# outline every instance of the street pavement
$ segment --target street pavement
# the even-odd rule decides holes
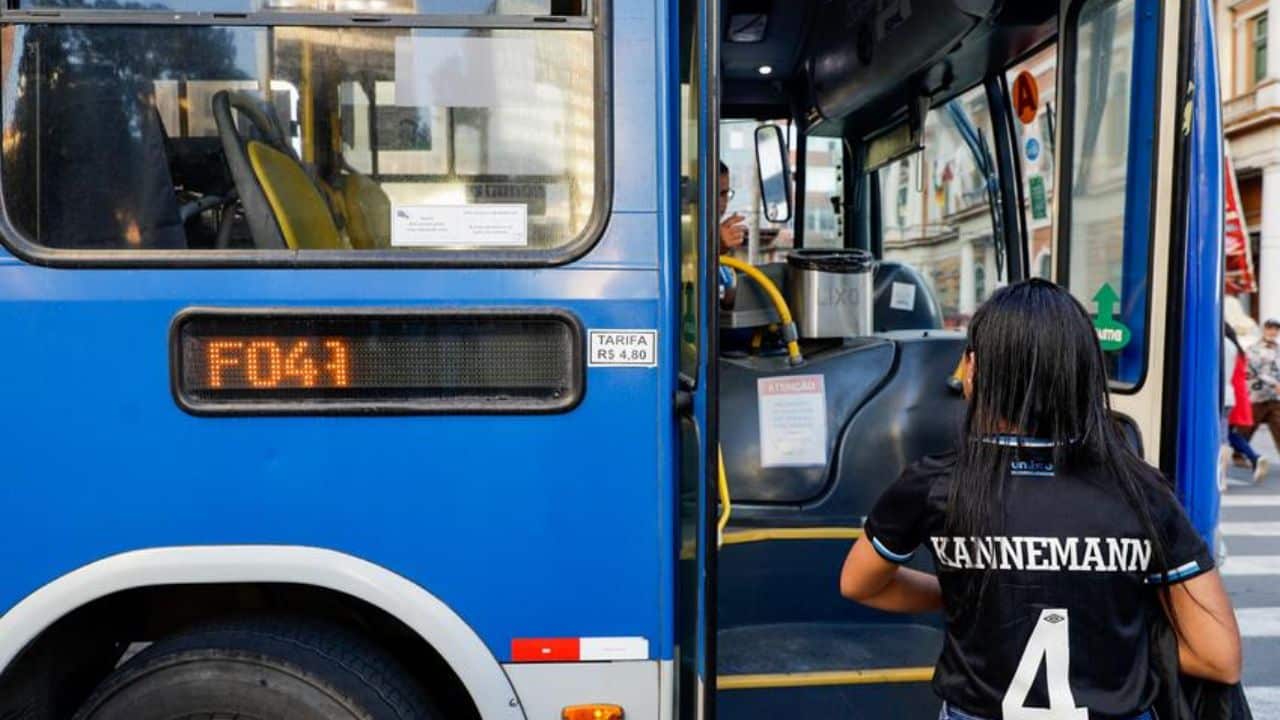
[[[1259,429],[1253,440],[1254,448],[1270,459],[1271,469],[1261,485],[1254,485],[1248,469],[1232,467],[1228,472],[1228,488],[1222,499],[1221,525],[1226,555],[1221,571],[1235,607],[1243,639],[1244,659],[1244,682],[1254,718],[1258,720],[1280,719],[1280,454],[1265,427]]]

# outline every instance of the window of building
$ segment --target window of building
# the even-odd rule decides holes
[[[404,258],[451,254],[539,258],[589,240],[603,177],[598,164],[595,20],[581,2],[523,0],[379,1],[380,12],[405,14],[409,27],[300,27],[286,17],[295,11],[350,13],[374,0],[245,1],[262,25],[208,25],[208,0],[171,0],[156,4],[173,10],[135,10],[120,25],[104,23],[106,0],[74,9],[93,21],[82,24],[44,23],[38,14],[4,28],[3,195],[9,218],[27,242],[46,248],[105,252],[107,257],[134,257],[146,251],[182,251],[196,258],[203,251],[261,252],[376,251]],[[499,29],[491,16],[461,28],[430,27],[441,9],[474,15],[566,13],[552,29]]]
[[[1253,81],[1254,85],[1260,82],[1267,76],[1268,13],[1264,12],[1257,16],[1252,22],[1252,47]]]

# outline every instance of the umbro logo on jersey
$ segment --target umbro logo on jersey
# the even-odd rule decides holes
[[[982,537],[930,537],[938,562],[944,567],[966,570],[1011,570],[1099,572],[1144,572],[1148,570],[1152,554],[1150,540],[1127,538],[1071,537],[1067,538],[986,536]]]

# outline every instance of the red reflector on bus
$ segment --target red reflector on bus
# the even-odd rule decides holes
[[[624,712],[621,706],[605,704],[593,704],[565,707],[562,711],[562,720],[623,720]]]
[[[512,640],[511,647],[511,658],[513,662],[574,662],[580,659],[580,638],[517,638]]]

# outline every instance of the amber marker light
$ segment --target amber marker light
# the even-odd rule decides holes
[[[620,706],[607,704],[587,704],[565,707],[562,711],[562,720],[624,720],[624,711]]]

